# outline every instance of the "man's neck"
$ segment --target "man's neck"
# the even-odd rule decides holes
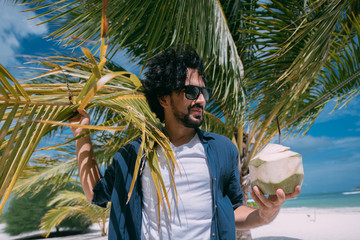
[[[184,126],[180,125],[175,126],[172,124],[165,124],[165,129],[168,135],[170,141],[175,147],[180,146],[187,143],[195,136],[196,132],[197,131],[193,128],[188,128]]]

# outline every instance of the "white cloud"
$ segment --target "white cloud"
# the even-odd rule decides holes
[[[304,162],[304,175],[305,173],[304,182],[304,190],[306,189],[310,192],[320,192],[324,191],[329,192],[343,191],[350,190],[357,186],[360,180],[360,175],[358,174],[360,170],[360,161],[340,161],[336,163],[312,163]]]
[[[352,129],[350,129],[347,131],[354,132],[360,132],[360,128],[356,128]],[[360,121],[359,121],[355,123],[356,126],[360,126]]]
[[[349,162],[343,161],[345,162],[331,163],[311,164],[307,164],[308,168],[305,168],[305,171],[310,175],[316,175],[324,177],[324,176],[328,176],[333,178],[333,176],[346,174],[350,175],[354,172],[359,172],[360,168],[360,161],[347,161]],[[357,173],[357,177],[359,177]]]
[[[360,117],[360,95],[358,95],[358,96],[352,99],[348,104],[341,107],[334,111],[333,110],[337,103],[333,100],[328,103],[325,107],[324,109],[317,118],[316,121],[318,123],[322,122],[326,122],[332,120],[338,119],[351,116],[354,117]]]
[[[332,140],[328,137],[314,137],[310,135],[307,135],[303,137],[299,136],[297,136],[294,138],[285,140],[282,144],[283,144],[292,148],[292,149],[296,149],[296,151],[303,152],[310,152],[320,148],[326,148],[330,145]]]
[[[319,152],[325,150],[336,150],[336,149],[344,151],[345,150],[357,151],[359,147],[360,137],[333,138],[324,136],[319,137],[315,137],[310,135],[307,135],[303,137],[298,136],[292,139],[287,139],[283,144],[290,147],[295,150],[299,152],[309,154]]]
[[[283,142],[283,145],[288,146],[294,151],[302,154],[305,175],[304,184],[304,190],[310,192],[317,192],[326,191],[330,192],[348,190],[353,189],[360,180],[360,154],[359,147],[360,137],[348,137],[338,138],[322,136],[320,137],[316,137],[309,135],[302,137],[298,136],[293,139],[289,139]]]
[[[35,26],[37,24],[41,22],[41,19],[27,20],[28,19],[35,16],[35,12],[20,12],[26,10],[26,7],[22,6],[12,6],[9,4],[0,4],[0,63],[8,67],[18,64],[17,60],[15,59],[15,55],[17,55],[21,49],[20,41],[27,38],[36,37],[47,34],[48,32],[48,28],[46,24],[45,25]]]
[[[347,138],[342,138],[334,140],[332,142],[340,147],[346,146],[349,147],[359,147],[360,139],[360,137],[345,137]]]

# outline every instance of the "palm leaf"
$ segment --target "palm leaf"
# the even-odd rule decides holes
[[[78,216],[86,216],[90,222],[94,223],[98,223],[103,232],[105,232],[105,223],[110,211],[110,203],[107,208],[103,208],[90,204],[87,200],[84,194],[76,192],[68,191],[60,191],[48,204],[49,207],[55,205],[55,208],[48,211],[44,216],[41,221],[40,226],[40,230],[45,231],[45,237],[47,237],[52,229],[57,226],[64,220],[69,217]]]
[[[109,1],[106,10],[106,18],[109,22],[109,30],[108,37],[111,43],[109,52],[110,58],[120,50],[125,49],[138,59],[147,60],[164,49],[179,43],[188,44],[195,47],[206,63],[208,75],[211,79],[210,84],[214,89],[215,99],[221,108],[217,108],[217,115],[226,113],[234,119],[241,118],[245,102],[244,84],[240,81],[243,77],[244,72],[239,49],[243,48],[235,43],[241,41],[243,34],[238,31],[238,27],[244,27],[241,17],[243,10],[247,8],[247,4],[242,4],[237,1],[216,1],[212,0],[190,1],[143,1],[138,0],[129,2]],[[44,23],[51,22],[55,25],[61,22],[57,29],[48,37],[61,39],[65,44],[77,47],[92,41],[99,45],[99,39],[101,35],[97,30],[103,20],[103,5],[101,1],[59,1],[51,3],[41,0],[24,1],[30,6],[35,6],[28,11],[40,10],[44,13],[38,16],[51,16]]]
[[[71,126],[63,122],[70,118],[74,110],[80,107],[89,106],[93,108],[100,106],[110,109],[121,119],[120,123],[116,122],[116,117],[99,126],[87,125],[78,126],[95,130],[112,130],[124,132],[134,132],[133,128],[141,133],[145,131],[146,139],[156,142],[163,148],[170,149],[168,141],[164,134],[158,129],[159,123],[149,108],[141,91],[140,82],[135,76],[127,72],[112,72],[99,66],[104,63],[94,63],[95,58],[88,56],[89,62],[75,64],[70,58],[63,62],[64,66],[60,65],[58,60],[63,57],[48,59],[44,65],[54,67],[47,72],[34,79],[40,83],[26,84],[23,92],[32,92],[28,101],[21,101],[17,89],[10,88],[12,84],[4,84],[4,98],[7,102],[1,106],[4,124],[1,129],[2,137],[0,148],[2,152],[1,160],[1,175],[0,181],[1,185],[0,196],[2,200],[2,208],[16,182],[42,137],[52,132],[60,126]],[[59,74],[55,69],[61,69],[63,77],[67,80],[67,76],[76,77],[80,76],[84,79],[95,79],[90,87],[84,90],[81,84],[67,84],[68,86],[58,84],[54,90],[51,84],[43,84],[40,80],[50,78]],[[69,88],[75,94],[82,95],[81,103],[73,105],[64,101],[68,96]],[[82,67],[98,65],[97,70]],[[171,162],[175,163],[175,158],[167,153]],[[47,99],[55,100],[56,96],[56,101],[52,103],[43,102]],[[141,153],[136,161],[139,162],[142,155]],[[161,175],[154,181],[161,181]],[[102,71],[97,77],[96,70]],[[85,70],[92,71],[86,74]],[[110,126],[112,123],[119,126]],[[145,151],[149,152],[148,145]],[[19,97],[12,97],[14,94]],[[38,95],[42,93],[46,95]]]
[[[0,207],[0,214],[9,195],[11,191],[32,153],[35,149],[42,136],[46,133],[49,127],[42,124],[35,124],[30,120],[41,120],[45,118],[53,119],[57,117],[63,106],[43,106],[38,106],[38,104],[30,100],[29,96],[17,81],[1,66],[0,69],[2,69],[0,76],[2,85],[0,85],[2,96],[0,97],[1,101],[1,119],[2,123],[0,141],[1,159],[0,163],[1,167],[0,178],[0,199],[2,199]],[[11,114],[4,114],[9,111]],[[22,101],[23,97],[27,101]]]
[[[20,178],[16,184],[13,190],[20,196],[27,192],[31,189],[35,194],[43,188],[50,185],[58,188],[70,181],[77,182],[73,177],[77,177],[77,172],[78,166],[76,158],[69,159],[66,161],[62,161],[58,158],[53,156],[51,159],[45,158],[36,158],[31,161],[31,165],[26,166]],[[64,155],[60,157],[64,160]]]

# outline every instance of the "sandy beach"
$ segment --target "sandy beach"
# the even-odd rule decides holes
[[[288,209],[282,209],[276,219],[268,225],[256,228],[251,231],[253,239],[258,240],[293,240],[297,239],[308,240],[323,240],[327,239],[336,240],[356,240],[360,239],[360,208],[344,208],[326,209],[304,208],[292,208]]]
[[[280,212],[276,219],[271,224],[253,229],[251,230],[252,236],[254,240],[324,240],[328,239],[335,240],[356,240],[360,239],[360,208],[343,208],[327,209],[305,208],[291,208],[287,209],[283,208]],[[93,225],[90,232],[86,234],[69,236],[58,238],[50,238],[53,240],[74,240],[76,239],[93,240],[97,239],[106,240],[108,237],[102,237],[96,225]],[[1,224],[0,229],[0,240],[16,240],[28,238],[32,234],[25,234],[20,237],[11,237],[3,233],[4,224]]]

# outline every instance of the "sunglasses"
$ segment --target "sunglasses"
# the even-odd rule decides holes
[[[195,100],[199,97],[200,93],[202,93],[206,102],[210,99],[212,91],[212,89],[207,87],[202,87],[191,85],[188,85],[184,86],[185,93],[185,97],[190,100]]]

